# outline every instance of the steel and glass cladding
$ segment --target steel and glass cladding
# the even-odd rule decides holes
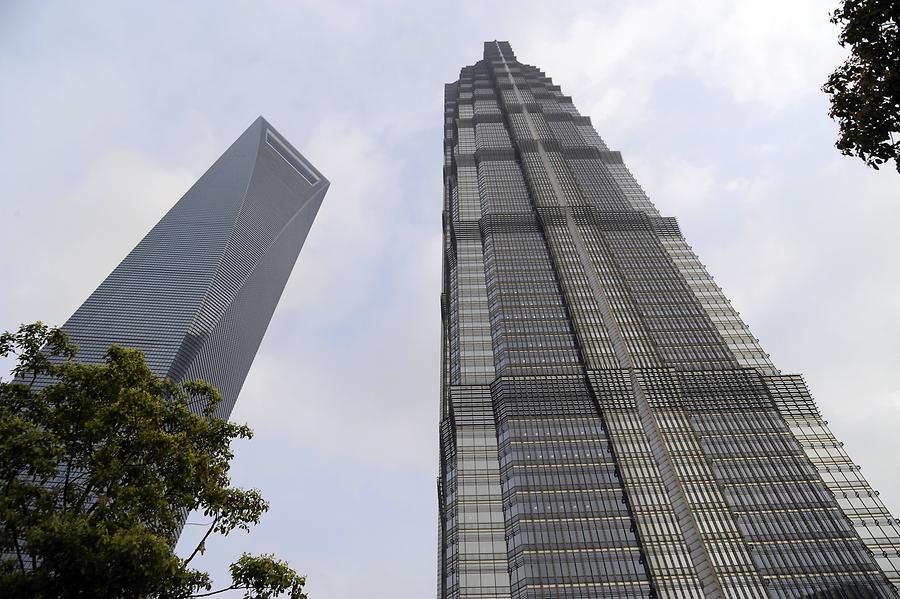
[[[228,418],[285,285],[330,183],[261,117],[243,133],[140,242],[62,327],[79,346],[78,360],[100,362],[111,344],[141,349],[155,374],[176,380],[203,379],[215,385],[224,396],[217,412]]]
[[[624,165],[620,152],[610,150],[569,98],[538,69],[518,62],[507,42],[487,42],[482,61],[462,69],[459,80],[445,88],[441,416],[440,437],[438,596],[443,598],[744,597],[895,597],[900,578],[900,528],[823,421],[801,377],[779,372],[687,244],[674,218],[661,216]]]

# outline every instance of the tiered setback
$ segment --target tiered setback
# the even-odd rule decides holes
[[[445,90],[444,255],[442,363],[439,581],[439,598],[748,597],[895,597],[900,578],[900,528],[825,426],[800,376],[781,375],[687,244],[674,219],[661,217],[615,151],[610,151],[590,124],[542,71],[517,62],[507,42],[487,42],[483,60],[467,68]]]

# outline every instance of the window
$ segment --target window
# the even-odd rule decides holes
[[[286,144],[276,137],[271,131],[266,131],[266,144],[311,185],[318,183],[320,179],[303,159],[289,148]]]

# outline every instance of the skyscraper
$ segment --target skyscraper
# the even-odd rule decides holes
[[[438,597],[443,598],[734,597],[895,597],[900,580],[900,528],[826,426],[800,376],[779,372],[685,241],[674,218],[661,216],[626,168],[619,152],[611,151],[560,88],[536,68],[518,62],[507,42],[486,42],[482,61],[462,69],[458,81],[445,87],[443,319],[440,440]]]
[[[260,116],[226,151],[149,232],[62,327],[79,347],[78,360],[99,363],[111,343],[141,349],[155,374],[177,380],[202,379],[215,384],[224,398],[217,411],[222,418],[230,414],[287,280],[330,183]]]

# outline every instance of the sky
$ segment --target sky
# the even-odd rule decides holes
[[[456,80],[461,67],[480,60],[484,40],[509,40],[519,60],[543,69],[591,120],[608,145],[618,151],[663,215],[676,216],[687,239],[783,372],[803,374],[831,427],[896,516],[900,514],[900,361],[899,176],[890,166],[876,172],[833,148],[836,132],[819,86],[844,55],[820,0],[585,2],[238,2],[0,2],[0,179],[0,231],[5,247],[0,259],[0,328],[37,320],[60,325],[155,223],[258,115],[263,115],[332,182],[231,417],[255,429],[255,439],[234,444],[233,483],[262,490],[272,507],[252,533],[211,541],[201,563],[225,587],[228,562],[244,552],[273,552],[307,575],[310,597],[432,597],[436,586],[436,505],[443,84]],[[195,516],[178,549],[183,551],[205,520]]]

